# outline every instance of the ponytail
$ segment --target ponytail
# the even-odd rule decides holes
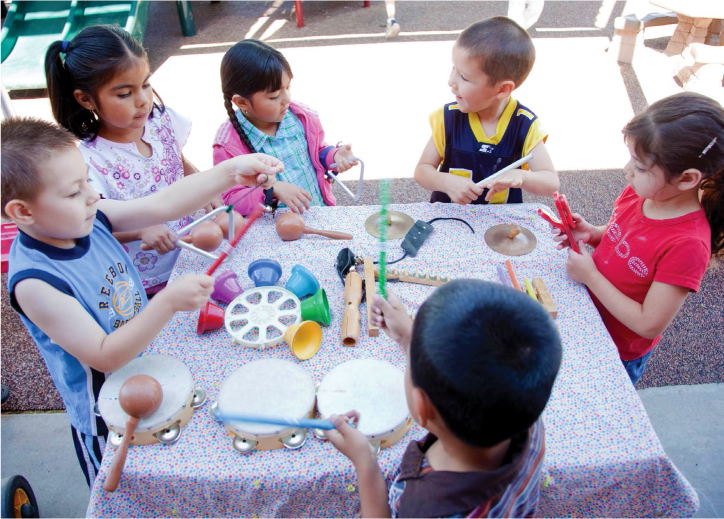
[[[272,92],[281,88],[282,78],[284,71],[291,79],[293,76],[289,64],[280,52],[267,44],[257,40],[248,39],[239,42],[230,48],[223,57],[220,70],[222,91],[224,100],[224,104],[231,123],[241,140],[252,153],[256,151],[238,119],[231,100],[235,94],[249,100],[258,91]]]
[[[48,48],[45,59],[45,68],[48,91],[54,117],[59,124],[69,130],[79,138],[92,140],[97,136],[101,122],[93,112],[80,105],[76,99],[74,92],[79,90],[91,96],[96,96],[98,90],[131,65],[135,59],[147,60],[147,55],[142,45],[130,34],[120,27],[107,25],[85,27],[70,41],[55,41]],[[165,109],[162,101],[154,90],[154,109],[162,113]]]
[[[711,229],[711,248],[713,256],[721,255],[724,250],[724,110],[721,105],[709,97],[693,92],[682,92],[656,102],[630,121],[623,130],[625,137],[634,139],[637,154],[662,169],[668,182],[690,168],[696,168],[703,174],[700,185],[702,206]]]

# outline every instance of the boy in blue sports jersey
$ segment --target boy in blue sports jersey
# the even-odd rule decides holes
[[[466,28],[457,39],[452,52],[453,68],[448,82],[457,100],[431,113],[432,136],[427,144],[415,169],[415,179],[424,188],[433,192],[430,201],[463,204],[509,203],[522,202],[522,190],[538,195],[549,196],[559,189],[559,179],[545,146],[547,136],[534,112],[512,98],[512,92],[523,83],[532,69],[535,59],[534,45],[527,31],[508,18],[499,16],[475,23]],[[512,170],[489,182],[477,183],[532,152],[534,157],[519,169]]]
[[[88,168],[71,133],[44,120],[14,118],[2,122],[1,179],[2,215],[15,223],[20,231],[12,244],[9,257],[8,287],[11,305],[18,312],[38,347],[65,405],[79,462],[91,488],[100,465],[108,431],[104,422],[92,413],[106,373],[117,370],[142,353],[176,312],[197,310],[207,301],[213,289],[213,278],[199,274],[185,275],[169,285],[148,302],[137,270],[123,248],[112,235],[112,231],[132,231],[182,217],[200,208],[237,182],[253,186],[268,177],[269,184],[283,167],[277,159],[262,154],[246,155],[231,159],[205,172],[186,177],[154,195],[129,201],[102,200],[88,182]]]

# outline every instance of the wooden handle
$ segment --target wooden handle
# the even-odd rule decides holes
[[[130,416],[127,422],[126,427],[121,444],[114,455],[108,475],[103,485],[104,491],[112,492],[117,489],[125,462],[128,448],[132,437],[139,422],[139,417]]]
[[[343,315],[341,330],[341,337],[343,346],[355,346],[358,340],[359,336],[360,318],[359,305],[361,301],[362,285],[362,279],[359,273],[355,272],[349,272],[346,277],[345,282],[345,291],[344,293],[346,306]]]
[[[408,272],[403,270],[391,269],[387,269],[387,279],[390,280],[400,280],[398,281],[433,286],[440,286],[452,280],[448,277],[446,277],[414,272]],[[375,277],[379,277],[379,272],[378,268],[375,268]]]
[[[353,236],[352,234],[335,231],[319,230],[305,226],[304,231],[305,234],[315,234],[319,235],[333,239],[342,240],[352,240]]]

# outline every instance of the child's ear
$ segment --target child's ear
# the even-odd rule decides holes
[[[679,189],[683,191],[687,191],[698,187],[702,179],[702,175],[701,171],[695,168],[691,168],[686,170],[680,175],[674,181],[676,185]]]
[[[232,104],[242,111],[242,113],[250,108],[250,104],[247,99],[237,94],[235,94],[231,99]]]
[[[84,92],[79,89],[75,89],[73,94],[77,102],[84,108],[91,111],[96,109],[95,103],[92,97],[88,94]]]
[[[437,416],[437,412],[435,408],[426,393],[419,388],[416,387],[412,389],[411,395],[411,408],[417,418],[418,423],[421,427],[426,428],[429,421],[433,419]]]
[[[31,225],[34,221],[33,213],[28,203],[25,201],[17,199],[12,199],[5,206],[5,214],[17,224],[24,225]]]
[[[516,86],[514,82],[510,80],[504,80],[497,83],[496,87],[498,91],[497,92],[496,96],[503,99],[511,95]]]

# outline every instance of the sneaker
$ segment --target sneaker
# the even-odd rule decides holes
[[[393,18],[387,20],[386,29],[386,38],[394,38],[399,34],[400,30],[400,26],[397,21]]]

